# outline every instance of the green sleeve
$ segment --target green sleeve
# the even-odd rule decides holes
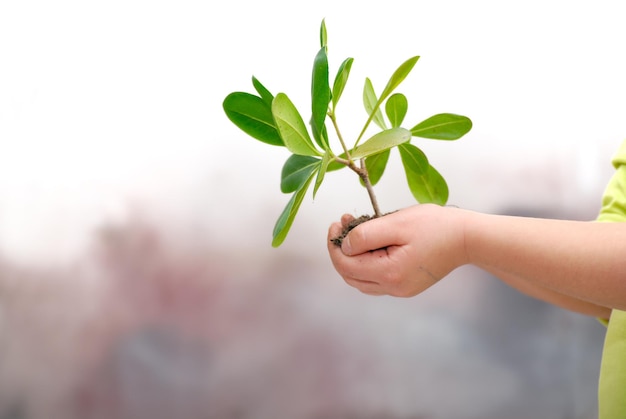
[[[626,221],[626,141],[624,141],[613,159],[613,165],[616,170],[605,190],[602,200],[602,208],[596,220],[603,222],[622,222]]]
[[[610,419],[626,417],[626,312],[618,310],[613,310],[608,322],[603,351],[598,391],[599,413],[598,419]],[[601,222],[626,222],[626,142],[625,140],[613,160],[613,164],[616,170],[606,188],[602,201],[602,208],[597,220]]]

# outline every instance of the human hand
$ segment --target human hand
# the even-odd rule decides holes
[[[331,260],[336,270],[348,284],[369,295],[387,295],[405,297],[417,295],[434,284],[457,267],[467,263],[464,245],[463,211],[455,208],[426,204],[420,204],[368,221],[356,227],[345,237],[341,246],[334,244],[331,239],[338,236],[342,230],[354,217],[345,214],[340,221],[331,225],[328,232],[328,249]]]

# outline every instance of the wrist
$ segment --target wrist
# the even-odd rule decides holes
[[[472,264],[470,244],[471,227],[475,221],[476,213],[466,209],[453,208],[454,214],[454,218],[453,227],[456,232],[458,232],[457,244],[458,252],[457,250],[458,258],[458,266]]]

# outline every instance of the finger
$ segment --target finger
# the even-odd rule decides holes
[[[356,218],[350,214],[344,214],[341,218],[341,223],[344,228],[345,228]]]
[[[400,218],[394,213],[385,216],[372,219],[357,226],[349,233],[343,241],[343,250],[346,255],[356,255],[392,246],[405,244],[404,235],[406,228],[402,226]]]
[[[347,281],[359,281],[353,283],[362,285],[367,284],[376,284],[380,287],[381,281],[385,280],[388,275],[394,268],[392,260],[385,249],[372,252],[368,252],[353,256],[346,256],[340,251],[331,255],[334,266],[338,273]]]
[[[343,229],[344,228],[342,224],[338,222],[335,222],[331,224],[329,228],[327,237],[329,241],[334,238],[340,235]]]
[[[379,296],[388,295],[387,293],[383,292],[374,291],[372,292],[368,292],[360,291],[364,294],[371,296]]]
[[[343,254],[341,246],[337,244],[336,239],[342,235],[343,226],[338,222],[334,222],[329,228],[327,238],[327,247],[331,261],[336,270],[341,274],[343,269],[342,267],[346,262],[344,259],[347,257]]]
[[[344,280],[347,284],[365,294],[372,295],[382,295],[383,293],[379,284],[375,282],[371,281],[360,280],[351,278],[344,278]]]
[[[337,248],[341,249],[341,244],[346,234],[350,229],[350,224],[354,219],[353,215],[348,214],[344,214],[341,218],[341,223],[334,223],[329,230],[328,241],[333,243]]]

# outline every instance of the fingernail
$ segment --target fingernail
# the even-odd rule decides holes
[[[349,235],[345,237],[342,242],[342,252],[347,255],[350,256],[352,252],[352,249],[350,241]]]

